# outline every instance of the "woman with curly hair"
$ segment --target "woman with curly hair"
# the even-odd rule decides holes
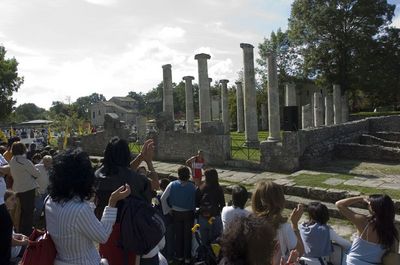
[[[274,262],[278,262],[283,257],[287,259],[291,250],[296,250],[300,256],[304,253],[304,246],[298,228],[298,224],[303,212],[303,207],[299,203],[298,207],[293,210],[289,218],[290,224],[286,221],[288,220],[281,215],[285,204],[284,192],[281,186],[271,181],[264,181],[258,183],[252,197],[252,210],[255,215],[265,219],[268,222],[277,230],[277,239],[280,251],[274,257]]]
[[[126,185],[120,186],[112,193],[104,210],[100,222],[96,217],[88,201],[93,195],[94,173],[90,160],[87,154],[77,149],[75,150],[69,150],[56,156],[53,161],[53,168],[50,172],[49,179],[50,180],[49,191],[50,198],[48,198],[45,207],[47,229],[56,246],[57,254],[54,265],[99,265],[101,259],[99,254],[93,241],[98,242],[105,243],[111,233],[112,227],[116,219],[117,213],[116,205],[118,201],[127,197],[130,193],[130,186]]]
[[[358,265],[381,264],[382,259],[385,252],[393,248],[397,245],[396,252],[398,247],[399,235],[394,223],[395,217],[395,208],[392,199],[387,195],[375,194],[368,197],[361,196],[343,199],[335,203],[338,208],[340,213],[356,226],[358,232],[358,236],[354,240],[346,259],[347,265]],[[353,212],[349,207],[354,203],[367,202],[370,215],[368,216]]]

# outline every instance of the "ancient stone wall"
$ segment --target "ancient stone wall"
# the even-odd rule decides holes
[[[400,142],[396,141],[388,141],[375,136],[370,135],[366,135],[362,134],[360,138],[360,144],[367,145],[378,145],[387,147],[400,148]]]
[[[184,163],[189,158],[197,153],[198,149],[203,150],[205,157],[206,163],[218,166],[223,165],[226,160],[230,159],[230,136],[221,134],[222,135],[199,133],[171,132],[159,132],[155,137],[156,148],[155,153],[155,159],[163,161],[174,161]]]
[[[261,159],[260,164],[263,169],[273,171],[286,171],[291,172],[303,168],[309,168],[320,165],[332,159],[335,154],[334,150],[336,145],[346,143],[359,143],[361,134],[373,133],[382,131],[391,132],[400,132],[400,116],[391,116],[387,117],[371,118],[342,124],[302,130],[295,132],[284,132],[282,142],[276,143],[266,141],[261,143],[260,152],[261,150]],[[382,151],[382,157],[386,157],[386,153]],[[373,160],[373,155],[369,157]],[[373,153],[367,153],[372,155]]]
[[[398,148],[385,147],[376,145],[363,145],[355,143],[350,143],[346,144],[339,144],[335,146],[335,156],[341,158],[349,159],[368,160],[380,161],[395,162],[400,162],[400,149]]]

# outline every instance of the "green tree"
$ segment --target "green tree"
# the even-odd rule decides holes
[[[77,115],[78,118],[86,120],[90,120],[90,118],[89,109],[91,105],[101,101],[106,101],[106,98],[101,94],[96,93],[92,93],[92,94],[88,96],[80,97],[72,104],[74,109],[76,109]]]
[[[5,47],[0,45],[0,120],[3,120],[11,113],[13,105],[16,103],[12,98],[13,92],[17,92],[20,87],[24,82],[24,78],[18,75],[18,61],[14,58],[10,59],[6,59],[6,51]]]
[[[20,105],[16,108],[15,109],[14,114],[16,118],[15,122],[20,122],[29,120],[40,119],[45,119],[46,117],[46,110],[37,106],[33,103],[28,103]]]
[[[395,5],[391,5],[385,0],[295,0],[292,5],[288,34],[291,42],[299,47],[299,53],[304,61],[303,66],[304,75],[315,80],[321,84],[329,85],[333,83],[340,84],[343,90],[354,90],[358,86],[368,85],[366,81],[365,63],[370,59],[370,53],[380,40],[381,35],[390,24],[394,13]]]
[[[138,105],[138,107],[139,113],[144,114],[145,112],[145,95],[141,92],[138,93],[133,91],[131,91],[128,93],[128,97],[135,99]]]

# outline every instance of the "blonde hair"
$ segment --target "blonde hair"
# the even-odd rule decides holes
[[[282,212],[284,208],[285,204],[284,192],[282,186],[275,183],[271,181],[262,181],[257,184],[256,189],[252,196],[252,209],[254,213],[258,216],[264,217],[270,220],[274,227],[278,228],[280,224],[285,223],[287,219],[282,217]]]

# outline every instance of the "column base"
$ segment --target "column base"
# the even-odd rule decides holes
[[[279,142],[282,140],[280,138],[272,137],[271,136],[267,138],[267,142]]]
[[[244,146],[250,148],[259,148],[260,146],[260,142],[258,141],[245,141]]]

